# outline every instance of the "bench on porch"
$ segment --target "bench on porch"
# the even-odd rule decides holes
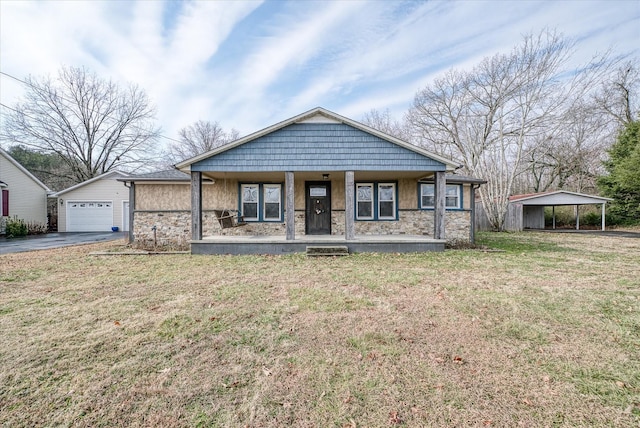
[[[234,210],[223,209],[221,210],[213,210],[214,213],[222,229],[237,227],[242,226],[247,224],[242,216],[239,215],[238,211]]]

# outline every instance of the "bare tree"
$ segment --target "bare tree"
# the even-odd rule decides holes
[[[611,129],[610,122],[587,96],[572,102],[563,114],[557,118],[559,124],[544,131],[549,131],[527,141],[523,163],[523,174],[519,177],[518,190],[525,192],[529,191],[540,192],[557,189],[563,189],[581,192],[596,190],[596,177],[601,173],[605,150],[611,142]]]
[[[539,137],[530,139],[527,143],[523,165],[523,173],[518,179],[517,188],[521,191],[543,191],[557,189],[566,189],[580,192],[596,190],[596,179],[603,171],[603,163],[606,151],[615,140],[620,128],[637,116],[638,110],[640,83],[637,60],[622,56],[614,56],[608,52],[602,56],[594,58],[588,65],[577,72],[568,86],[570,90],[563,90],[564,106],[563,113],[556,118],[557,125],[546,129]]]
[[[154,126],[154,111],[144,91],[134,84],[122,88],[112,81],[103,79],[83,68],[62,67],[56,79],[27,77],[25,81],[27,85],[25,101],[16,105],[7,119],[2,138],[10,142],[57,155],[66,163],[74,182],[81,182],[117,168],[134,170],[144,165],[153,155],[154,143],[159,135],[159,129]]]
[[[618,128],[623,128],[639,118],[640,110],[640,66],[637,58],[630,58],[613,70],[610,76],[602,80],[601,90],[595,94],[594,99],[602,111],[612,117],[616,123]]]
[[[189,158],[194,157],[207,152],[237,139],[239,136],[239,131],[232,129],[228,133],[223,129],[218,122],[203,121],[199,120],[193,124],[183,128],[179,132],[180,142],[174,142],[169,146],[167,156],[170,162],[174,164]]]
[[[500,54],[485,59],[470,72],[451,71],[416,94],[413,106],[407,114],[407,119],[412,125],[416,134],[433,150],[460,160],[469,174],[487,179],[488,183],[480,188],[483,205],[491,223],[497,229],[502,228],[507,206],[516,178],[522,171],[522,161],[525,154],[526,144],[530,139],[541,138],[545,131],[553,128],[564,101],[558,77],[572,50],[571,42],[552,32],[544,32],[536,37],[531,35],[524,37],[523,42],[507,54]]]
[[[381,111],[373,109],[366,113],[365,113],[362,119],[362,123],[370,127],[395,137],[404,141],[409,141],[410,133],[406,125],[392,117],[388,109]]]

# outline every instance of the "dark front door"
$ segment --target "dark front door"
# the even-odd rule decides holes
[[[330,182],[306,182],[306,212],[305,233],[309,235],[318,235],[331,234],[331,186]]]

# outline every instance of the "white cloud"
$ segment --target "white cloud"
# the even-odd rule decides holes
[[[400,113],[409,106],[416,91],[449,68],[469,69],[484,57],[513,48],[525,33],[536,33],[544,28],[555,29],[577,40],[575,63],[581,63],[612,46],[619,53],[634,51],[637,56],[640,37],[640,3],[634,1],[549,2],[545,1],[370,2],[354,1],[310,2],[197,1],[180,3],[153,1],[119,2],[106,1],[0,2],[0,64],[2,71],[16,76],[56,74],[61,64],[88,67],[103,77],[138,83],[158,106],[158,116],[167,136],[176,137],[178,129],[199,119],[217,120],[226,128],[236,127],[246,134],[319,105],[356,119],[374,107]],[[23,88],[4,76],[0,81],[0,101],[11,105]]]

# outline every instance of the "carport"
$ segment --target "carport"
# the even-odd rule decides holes
[[[555,206],[575,206],[576,220],[576,230],[580,230],[580,220],[578,207],[582,205],[601,205],[601,218],[602,230],[605,230],[605,204],[613,199],[561,190],[552,192],[521,195],[515,195],[510,197],[509,208],[507,216],[512,218],[505,219],[505,225],[510,225],[509,230],[538,229],[545,229],[544,208],[549,206],[552,207],[552,228],[556,229]]]

